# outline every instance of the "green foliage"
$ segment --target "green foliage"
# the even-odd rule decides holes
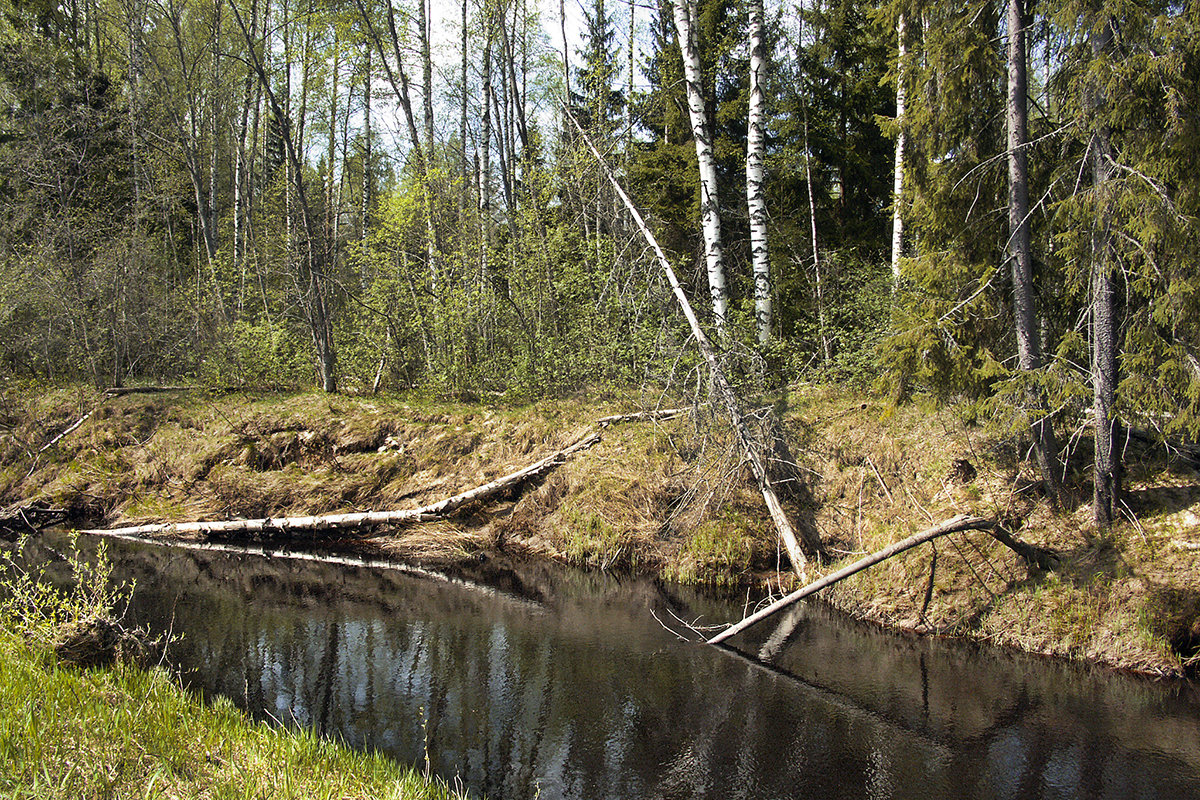
[[[54,800],[104,796],[173,797],[208,793],[218,797],[359,798],[454,798],[448,787],[375,754],[360,754],[321,738],[314,731],[283,731],[252,722],[226,697],[207,702],[186,692],[162,669],[146,671],[120,661],[110,669],[78,669],[58,663],[51,652],[63,653],[63,632],[89,629],[97,620],[110,620],[115,608],[125,602],[133,587],[113,587],[103,544],[92,561],[82,558],[73,541],[65,554],[74,584],[63,592],[45,576],[46,567],[30,568],[8,550],[4,551],[0,609],[0,790],[6,797]]]
[[[311,359],[299,333],[283,321],[272,324],[268,322],[234,321],[226,329],[227,342],[225,347],[214,351],[201,365],[198,376],[204,385],[218,388],[244,387],[296,388],[312,384],[314,370]]]
[[[702,522],[688,538],[669,577],[682,582],[724,586],[737,585],[747,580],[755,558],[755,539],[756,523],[738,512],[726,510],[716,518]]]
[[[127,604],[133,585],[114,586],[111,582],[111,568],[103,542],[91,560],[82,555],[73,537],[64,555],[69,585],[65,587],[49,579],[46,565],[28,565],[19,555],[26,541],[20,539],[13,550],[6,549],[0,552],[0,569],[4,570],[0,583],[0,617],[6,630],[17,633],[38,647],[49,650],[60,644],[64,635],[74,630],[87,627],[98,621],[109,622],[118,612],[118,607]]]
[[[773,128],[779,144],[770,161],[778,172],[772,193],[777,202],[795,204],[792,212],[807,224],[809,214],[806,166],[811,166],[820,247],[838,251],[852,248],[862,253],[880,254],[885,246],[886,200],[891,190],[892,145],[878,125],[877,118],[894,114],[895,96],[885,84],[891,40],[886,31],[871,23],[872,4],[859,0],[841,0],[800,10],[794,59],[780,59],[777,78],[778,103]],[[792,235],[804,243],[806,230]]]
[[[613,569],[635,569],[638,565],[637,549],[626,542],[624,536],[610,523],[599,515],[577,508],[571,507],[566,509],[565,551],[564,556],[569,563],[590,569],[608,570]]]

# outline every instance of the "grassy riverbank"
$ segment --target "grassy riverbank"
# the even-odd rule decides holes
[[[984,640],[1038,652],[1156,674],[1182,674],[1195,659],[1200,635],[1200,573],[1193,567],[1200,544],[1200,476],[1192,463],[1157,447],[1132,442],[1126,449],[1129,519],[1101,536],[1090,527],[1089,436],[1081,431],[1070,437],[1067,487],[1077,500],[1055,512],[1041,494],[1019,438],[971,422],[964,410],[915,403],[897,408],[838,387],[796,386],[781,403],[784,432],[798,463],[787,504],[797,524],[814,526],[837,558],[852,559],[960,512],[996,518],[1023,540],[1056,551],[1062,563],[1053,573],[1033,570],[983,533],[960,534],[890,561],[836,587],[828,598],[855,616],[899,628]],[[106,525],[406,508],[426,505],[527,465],[591,432],[600,417],[669,402],[657,398],[563,398],[525,406],[437,401],[414,395],[357,398],[310,393],[270,396],[182,394],[101,398],[86,389],[6,391],[0,457],[0,498],[7,502],[41,497]],[[587,568],[637,570],[679,580],[730,586],[790,587],[761,499],[721,420],[685,415],[669,421],[631,422],[603,428],[601,442],[521,491],[440,522],[336,537],[340,543],[425,559],[455,561],[492,548],[556,559]],[[39,448],[90,410],[94,412],[76,431],[36,456]]]
[[[284,731],[253,722],[223,697],[207,704],[183,691],[165,672],[124,666],[84,669],[61,665],[53,655],[22,640],[4,625],[0,629],[0,796],[44,800],[92,798],[291,798],[305,800],[356,798],[435,799],[459,797],[444,786],[380,756],[360,754],[306,732]]]

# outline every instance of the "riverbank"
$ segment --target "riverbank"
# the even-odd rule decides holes
[[[100,797],[165,797],[292,798],[300,800],[323,798],[380,798],[446,800],[462,796],[382,756],[357,753],[305,731],[286,730],[252,722],[225,697],[205,703],[183,691],[164,671],[125,667],[82,669],[60,665],[53,656],[24,642],[5,626],[0,626],[0,725],[4,746],[0,750],[0,791],[6,798],[48,800]]]
[[[188,393],[108,398],[77,388],[5,393],[0,496],[6,502],[42,498],[69,511],[74,521],[108,525],[281,516],[419,507],[483,484],[600,430],[601,441],[529,486],[444,520],[362,533],[323,533],[319,543],[445,563],[472,559],[493,550],[558,560],[589,569],[632,570],[687,582],[778,591],[791,587],[762,501],[721,420],[686,414],[671,420],[635,421],[597,428],[599,418],[674,403],[656,398],[568,398],[524,406],[436,401],[414,395],[363,398],[309,394],[266,396]],[[826,598],[855,617],[922,633],[964,637],[1151,674],[1180,675],[1194,664],[1200,635],[1200,579],[1192,566],[1200,543],[1200,477],[1193,464],[1160,448],[1132,442],[1126,452],[1130,519],[1102,536],[1090,528],[1089,445],[1086,433],[1071,437],[1067,487],[1079,500],[1057,513],[1042,496],[1018,441],[963,420],[963,412],[916,403],[898,408],[834,387],[798,386],[781,403],[784,433],[798,464],[786,503],[796,523],[815,527],[835,557],[852,559],[960,512],[998,519],[1024,541],[1056,551],[1062,563],[1053,573],[1034,570],[984,534],[964,533],[913,551],[836,586]],[[91,410],[90,418],[41,454],[36,451]]]
[[[126,629],[119,614],[128,599],[125,587],[113,587],[103,548],[92,558],[85,558],[68,545],[55,569],[68,571],[51,580],[43,567],[27,568],[18,550],[0,550],[0,794],[9,799],[52,800],[110,797],[337,798],[428,800],[452,800],[463,796],[438,779],[426,777],[381,755],[355,752],[310,730],[256,723],[223,695],[207,700],[183,689],[174,676],[158,665],[164,642],[150,640],[145,631]],[[73,589],[61,589],[62,580],[73,580]]]

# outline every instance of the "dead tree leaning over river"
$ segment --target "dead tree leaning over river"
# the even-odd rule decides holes
[[[752,469],[769,512],[795,571],[802,581],[807,580],[807,556],[823,556],[823,546],[815,531],[801,527],[802,547],[776,493],[759,446],[750,434],[740,402],[728,380],[710,341],[704,332],[666,256],[638,210],[619,183],[602,155],[564,103],[564,112],[574,125],[583,141],[599,162],[608,179],[618,193],[643,236],[654,252],[688,323],[711,373],[714,392],[726,408],[742,449]]]

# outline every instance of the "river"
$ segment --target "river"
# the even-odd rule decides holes
[[[129,620],[182,635],[169,652],[187,685],[207,695],[226,694],[258,718],[307,727],[429,770],[489,798],[1035,798],[1200,798],[1200,694],[1185,682],[1156,682],[968,644],[885,634],[847,620],[818,603],[804,604],[734,639],[727,650],[680,638],[683,622],[710,625],[738,620],[744,606],[648,580],[579,573],[548,564],[518,564],[492,558],[450,575],[399,565],[338,564],[116,541],[108,544],[118,578],[137,581]],[[43,540],[61,549],[62,537]]]

